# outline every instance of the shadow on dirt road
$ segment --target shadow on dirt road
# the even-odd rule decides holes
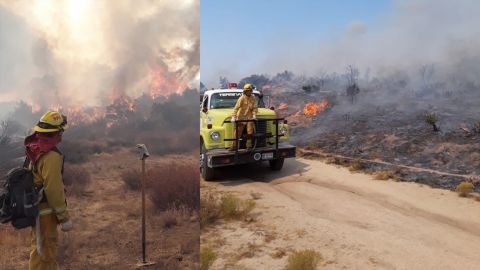
[[[216,170],[215,179],[214,181],[226,186],[233,186],[240,185],[243,183],[255,181],[258,182],[270,182],[277,179],[306,172],[308,165],[296,159],[286,159],[282,170],[278,171],[272,171],[269,167],[267,162],[249,164],[219,168]]]

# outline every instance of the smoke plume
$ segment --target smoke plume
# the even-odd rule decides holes
[[[36,108],[46,108],[96,106],[108,104],[119,98],[126,96],[135,98],[144,94],[155,97],[181,93],[185,88],[198,88],[199,60],[199,2],[187,0],[181,1],[95,1],[91,0],[75,1],[0,1],[0,72],[0,100],[14,101],[20,99],[25,100]]]

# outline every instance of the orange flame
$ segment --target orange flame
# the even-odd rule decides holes
[[[174,73],[168,71],[167,67],[163,65],[157,64],[150,72],[149,81],[150,79],[149,88],[149,92],[150,96],[154,99],[160,96],[168,96],[174,93],[179,93],[187,87],[188,83],[180,78],[179,78],[178,74]]]
[[[329,102],[327,98],[324,98],[323,100],[318,103],[310,102],[306,104],[304,108],[304,112],[305,116],[310,117],[316,116],[327,109],[329,105]]]
[[[278,110],[283,110],[288,109],[289,105],[287,103],[283,103],[283,102],[279,104]]]

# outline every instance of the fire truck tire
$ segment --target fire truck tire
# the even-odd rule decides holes
[[[209,167],[208,168],[206,157],[205,159],[206,153],[207,151],[202,142],[201,145],[201,163],[200,170],[202,178],[206,181],[210,181],[214,179],[214,169]]]
[[[278,171],[282,169],[284,162],[284,158],[278,158],[280,159],[271,160],[269,161],[269,165],[271,170]]]

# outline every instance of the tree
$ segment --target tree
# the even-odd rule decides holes
[[[222,89],[227,89],[228,87],[228,79],[225,77],[221,76],[219,79],[219,88]]]
[[[355,98],[356,95],[360,92],[360,88],[358,87],[357,82],[359,74],[359,69],[351,65],[347,65],[345,76],[347,80],[346,96],[350,97],[352,103],[354,102]]]

